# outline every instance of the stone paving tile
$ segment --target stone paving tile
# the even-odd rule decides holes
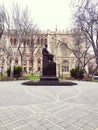
[[[72,123],[76,122],[77,120],[78,119],[70,118],[66,120],[67,122]]]
[[[46,110],[50,110],[54,108],[56,108],[56,106],[59,106],[65,104],[62,102],[52,102],[54,103],[43,104],[42,106],[40,105],[36,105],[36,106],[41,108],[41,109],[45,111]]]
[[[0,130],[9,130],[5,127],[0,127]]]
[[[88,123],[87,125],[93,127],[93,128],[97,128],[98,126],[98,120],[93,120],[93,121]]]
[[[54,127],[56,125],[53,123],[48,121],[48,122],[42,125],[44,128],[48,129]]]
[[[12,130],[17,127],[16,123],[11,123],[7,125],[6,124],[7,130]]]
[[[65,129],[67,130],[81,130],[81,128],[79,128],[72,126],[70,126]]]
[[[70,118],[67,114],[66,116],[66,113],[62,112],[64,113],[61,112],[54,115],[56,115],[56,116],[64,120],[66,120]]]
[[[85,125],[85,123],[78,121],[72,124],[76,126],[77,126],[81,128]]]
[[[36,120],[37,119],[33,117],[35,116],[30,115],[32,116],[29,116],[23,119],[27,124],[28,122]]]
[[[15,122],[15,123],[17,127],[18,127],[22,125],[25,125],[27,123],[23,120],[22,120]]]
[[[30,122],[29,124],[34,130],[42,125],[38,124],[40,123],[35,122]]]
[[[60,111],[68,108],[71,107],[71,104],[63,104],[61,105],[56,107],[55,105],[55,108],[50,108],[52,109],[48,110],[50,113],[56,113]]]
[[[88,119],[84,119],[84,118],[80,120],[79,121],[85,124],[89,123],[90,121]]]
[[[0,124],[0,126],[4,126],[2,125],[7,124],[11,122],[11,120],[7,118],[2,119],[4,120],[1,119]]]
[[[32,116],[22,119],[27,123],[33,121],[31,122],[38,120],[40,120],[41,117],[39,116]]]
[[[43,125],[49,122],[48,120],[47,122],[47,120],[43,118],[43,119],[38,120],[37,122],[41,125]]]
[[[22,126],[16,129],[15,130],[33,130],[33,128],[29,125]],[[14,129],[13,130],[14,130]]]
[[[31,111],[35,113],[38,112],[42,112],[44,111],[39,108],[33,105],[28,105],[27,108],[30,108],[28,109],[33,110]]]
[[[52,116],[48,117],[47,118],[47,119],[57,124],[61,122],[62,122],[62,120],[56,117]]]
[[[33,130],[49,130],[45,128],[46,127],[41,126],[39,127],[38,127],[35,129]]]
[[[64,130],[58,126],[54,126],[56,127],[49,128],[48,130]]]
[[[11,115],[10,117],[9,115],[9,119],[12,121],[17,121],[21,119],[20,117],[19,119],[19,117],[15,115]]]
[[[67,122],[60,122],[58,125],[64,128],[64,129],[69,126],[71,125]]]
[[[83,128],[83,130],[96,130],[94,128],[87,125],[86,124]]]

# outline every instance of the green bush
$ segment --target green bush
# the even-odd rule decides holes
[[[71,77],[75,78],[76,79],[83,79],[84,77],[84,70],[81,68],[77,67],[74,69],[70,70]]]
[[[10,73],[11,69],[10,66],[7,70],[7,76],[10,77]]]
[[[14,77],[16,78],[21,77],[22,73],[22,67],[20,66],[16,66],[18,67],[14,67]]]
[[[16,66],[18,67],[14,66],[14,78],[17,78],[21,77],[22,73],[22,67],[20,66]],[[10,77],[11,68],[10,66],[7,70],[7,76]]]

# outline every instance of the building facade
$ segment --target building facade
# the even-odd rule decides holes
[[[22,65],[24,73],[27,74],[32,73],[36,75],[41,75],[42,73],[42,49],[45,43],[46,44],[47,42],[48,46],[48,51],[54,55],[54,61],[56,62],[57,76],[60,77],[69,77],[70,75],[70,70],[76,66],[77,64],[77,60],[74,54],[67,48],[62,46],[62,42],[66,43],[64,44],[69,44],[69,45],[71,49],[74,45],[73,33],[72,31],[68,32],[64,32],[63,30],[62,32],[55,30],[57,31],[51,31],[49,30],[45,32],[41,32],[35,36],[36,42],[37,43],[33,45],[33,53],[29,45],[32,37],[32,34],[31,36],[27,38],[26,42],[21,44],[20,49],[22,55],[23,52],[23,57],[21,61],[21,57],[19,52],[18,51],[15,55],[15,60],[14,58],[15,64],[15,66]],[[11,54],[7,55],[6,53],[6,55],[2,52],[0,59],[0,68],[2,72],[2,73],[6,73],[7,69],[11,64]],[[4,43],[7,47],[7,44],[8,46],[10,41],[10,44],[15,44],[13,46],[14,49],[17,45],[17,41],[14,34],[11,35],[9,39],[8,38],[6,34],[7,33],[3,34],[2,38],[0,42],[4,45]],[[87,44],[83,44],[83,48],[85,49],[86,45]],[[25,43],[25,47],[24,49],[24,45]]]

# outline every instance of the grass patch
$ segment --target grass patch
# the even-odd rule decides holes
[[[2,80],[2,77],[0,75],[0,80]]]
[[[93,82],[98,82],[98,80],[93,80]]]
[[[0,76],[0,82],[3,78],[7,78],[7,75],[2,75],[4,76]]]
[[[32,80],[36,80],[40,79],[40,76],[36,75],[25,75],[23,76],[18,78],[18,80]],[[4,76],[0,76],[0,81],[4,80],[2,81],[6,80],[5,81],[12,79],[11,78],[6,76],[5,74]],[[17,80],[16,78],[13,78],[13,80]]]
[[[37,79],[39,79],[41,77],[37,75],[27,75],[29,76],[25,76],[29,78],[28,79],[32,80]]]

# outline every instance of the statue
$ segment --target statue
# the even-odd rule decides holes
[[[45,43],[43,50],[42,48],[43,60],[43,67],[42,76],[56,76],[56,64],[53,60],[54,55],[50,53],[47,49],[48,45],[46,44]]]
[[[40,77],[40,81],[36,82],[35,81],[33,82],[34,81],[29,81],[25,83],[22,84],[29,85],[68,85],[66,86],[71,85],[76,85],[76,83],[74,83],[68,82],[70,83],[66,82],[60,82],[56,75],[56,64],[53,60],[54,55],[50,53],[47,49],[48,46],[47,45],[46,43],[43,49],[42,48],[43,59],[43,63],[42,68],[43,66],[42,71],[42,76]]]

